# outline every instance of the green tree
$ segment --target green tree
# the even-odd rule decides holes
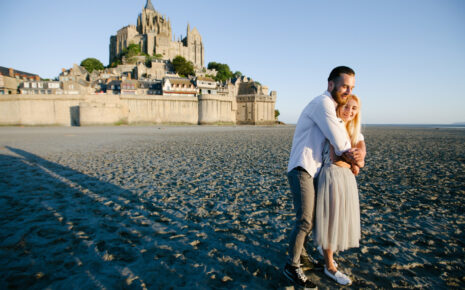
[[[187,61],[184,57],[180,56],[176,56],[173,60],[172,62],[175,72],[179,74],[181,76],[186,77],[189,75],[194,75],[194,67],[192,62],[191,61]]]
[[[122,64],[123,57],[126,58],[127,63],[133,63],[135,62],[135,58],[133,57],[142,55],[149,56],[147,55],[148,54],[142,53],[140,44],[129,44],[128,48],[124,48],[122,52],[114,58],[112,60],[110,64],[109,63],[109,67],[115,67],[121,64]]]
[[[153,60],[162,59],[163,57],[163,55],[161,54],[156,54],[152,56],[149,55],[145,53],[141,53],[146,57],[145,61],[145,65],[150,68],[152,67],[152,64],[151,64]]]
[[[141,48],[139,44],[130,44],[124,51],[123,49],[123,53],[126,58],[126,61],[129,63],[135,63],[136,60],[135,57],[138,56],[142,55]]]
[[[123,54],[125,54],[127,58],[130,58],[136,56],[141,55],[141,48],[139,44],[129,44],[129,46],[125,49],[123,50]]]
[[[233,75],[233,78],[237,78],[236,79],[241,77],[242,76],[244,75],[239,71],[235,71]]]
[[[80,65],[86,69],[89,73],[92,73],[93,70],[103,70],[104,68],[103,64],[97,59],[95,58],[86,58],[86,59],[82,61]]]
[[[109,66],[109,67],[113,68],[118,66],[118,65],[122,64],[122,63],[121,59],[117,58],[114,58],[114,59]]]
[[[280,116],[280,114],[279,110],[275,109],[275,118],[277,121],[279,114]]]
[[[232,78],[233,76],[233,74],[230,69],[228,65],[226,64],[219,63],[215,62],[210,62],[208,65],[208,69],[215,69],[217,72],[217,76],[216,74],[215,80],[220,81],[225,81]]]

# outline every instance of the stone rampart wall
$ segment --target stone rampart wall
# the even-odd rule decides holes
[[[235,97],[216,95],[202,95],[197,97],[183,96],[134,95],[92,94],[90,95],[14,95],[0,96],[0,125],[60,125],[65,126],[96,125],[132,124],[145,123],[168,124],[174,123],[183,124],[211,124],[224,123],[255,124],[272,123],[274,119],[274,102],[257,102],[251,101],[237,103]]]
[[[90,125],[104,125],[120,123],[127,123],[127,108],[124,107],[120,99],[120,95],[104,94],[99,95],[89,95],[85,97],[85,101],[79,103],[77,117],[80,119],[74,124],[83,126]]]
[[[7,96],[0,96],[0,125],[58,125],[71,126],[71,116],[74,108],[78,106],[84,100],[83,96],[75,95],[77,96],[41,95],[11,95]]]
[[[142,123],[170,123],[193,124],[198,124],[198,104],[197,97],[179,96],[168,96],[136,95],[138,96],[122,96],[121,99],[122,107],[127,109],[127,120],[129,124]]]
[[[198,97],[199,104],[198,105],[198,123],[201,124],[229,123],[236,123],[236,107],[234,98],[229,97],[225,96],[213,95],[202,95]]]

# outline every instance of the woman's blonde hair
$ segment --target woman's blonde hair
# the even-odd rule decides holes
[[[346,123],[346,129],[349,135],[351,142],[352,147],[355,147],[359,140],[359,139],[361,132],[361,103],[359,98],[355,95],[350,95],[348,98],[347,102],[351,100],[352,99],[356,101],[358,105],[358,111],[354,119]],[[340,107],[344,106],[343,105],[339,105],[341,106],[338,106],[337,111],[339,112]]]

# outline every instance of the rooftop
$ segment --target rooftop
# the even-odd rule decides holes
[[[29,77],[35,77],[39,75],[35,74],[34,74],[21,71],[13,69],[13,74],[18,74],[25,75]],[[9,73],[10,68],[0,66],[0,74],[5,75],[3,76],[7,76],[11,75]]]

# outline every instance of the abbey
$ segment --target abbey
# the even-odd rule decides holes
[[[138,18],[137,25],[130,25],[122,28],[114,35],[110,37],[110,65],[102,70],[87,71],[85,67],[75,64],[71,69],[64,69],[55,80],[42,80],[39,76],[21,72],[8,68],[0,69],[0,125],[65,125],[69,126],[94,125],[135,124],[245,124],[252,125],[275,124],[275,106],[277,94],[258,82],[239,74],[227,80],[215,78],[218,71],[204,67],[204,47],[199,32],[188,25],[186,36],[176,41],[173,35],[170,20],[155,10],[151,1],[147,1]],[[173,61],[179,55],[192,64],[194,72],[186,78],[175,71]],[[133,47],[137,47],[137,53],[128,54]]]
[[[204,49],[201,36],[195,27],[191,30],[189,24],[187,27],[187,34],[182,40],[176,41],[172,32],[170,20],[163,16],[155,10],[150,0],[147,0],[147,3],[141,14],[139,14],[137,21],[137,26],[131,25],[121,28],[116,35],[110,37],[110,63],[112,63],[120,53],[131,44],[139,44],[143,52],[151,56],[159,56],[165,60],[171,60],[178,55],[182,56],[187,60],[192,62],[196,68],[202,68],[204,65]]]

